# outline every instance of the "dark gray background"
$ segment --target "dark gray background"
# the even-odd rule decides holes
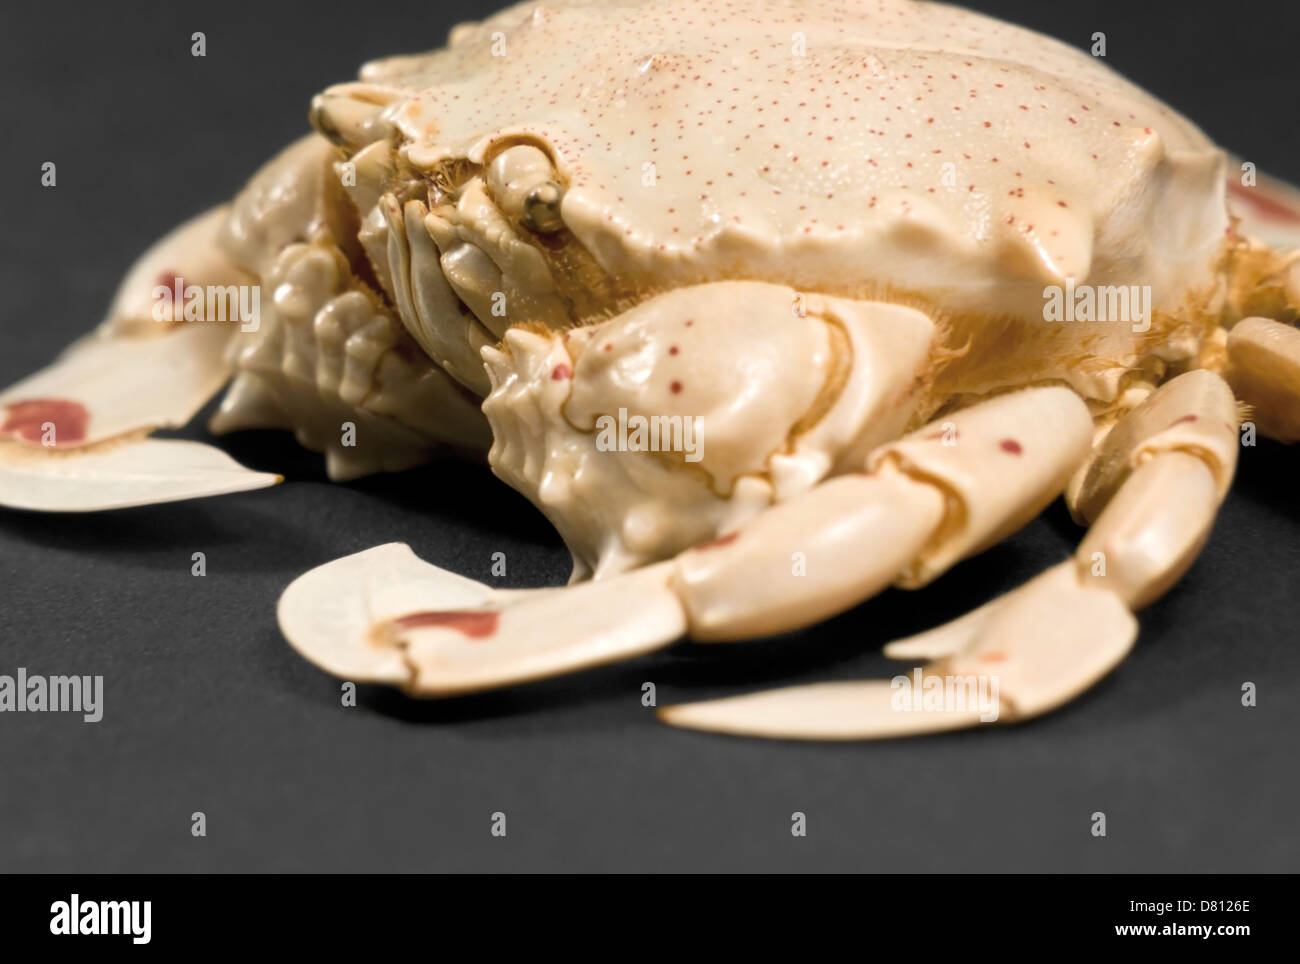
[[[365,688],[358,708],[341,708],[338,683],[300,660],[277,634],[273,604],[290,578],[319,563],[390,540],[406,540],[426,559],[482,579],[493,551],[507,552],[512,586],[562,582],[568,558],[542,517],[483,468],[446,462],[408,475],[334,486],[286,434],[250,433],[219,443],[244,463],[289,475],[281,488],[206,501],[77,517],[0,513],[0,672],[105,674],[105,720],[94,726],[62,714],[0,714],[0,868],[27,870],[419,870],[426,869],[1295,870],[1300,861],[1295,822],[1300,540],[1299,451],[1267,443],[1243,451],[1238,480],[1204,556],[1178,588],[1143,614],[1140,646],[1116,674],[1065,710],[1025,726],[891,743],[836,745],[754,742],[675,731],[657,724],[639,702],[640,683],[655,680],[662,702],[704,698],[785,682],[885,674],[878,644],[959,614],[1064,556],[1080,535],[1058,506],[1019,535],[917,594],[892,593],[798,637],[733,647],[682,646],[649,659],[502,693],[432,705]],[[0,84],[6,148],[0,152],[0,385],[36,369],[98,320],[119,276],[148,243],[181,219],[231,195],[264,158],[303,131],[309,95],[375,56],[438,46],[451,23],[490,11],[493,3],[384,3],[8,5],[0,33]],[[1266,169],[1300,182],[1300,129],[1295,122],[1297,15],[1210,3],[985,2],[974,5],[1086,47],[1094,30],[1107,32],[1110,63],[1196,119],[1211,135]],[[1259,684],[1260,706],[1248,711],[1238,703],[1243,680]],[[38,186],[42,161],[58,162],[57,189]],[[509,837],[488,835],[493,810],[509,813]],[[1089,814],[1108,813],[1109,838],[1090,837]],[[188,55],[193,30],[208,33],[207,59]],[[209,837],[191,838],[189,814],[207,813]],[[808,813],[808,838],[790,837],[793,810]],[[190,554],[207,553],[208,577],[190,576]]]

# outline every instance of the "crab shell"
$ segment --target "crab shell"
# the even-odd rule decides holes
[[[396,130],[398,178],[438,179],[453,170],[483,172],[508,144],[534,143],[548,156],[563,187],[563,238],[549,245],[504,217],[496,226],[535,251],[565,310],[558,324],[584,323],[657,291],[722,279],[758,279],[849,298],[904,293],[947,312],[1041,323],[1045,284],[1151,284],[1154,311],[1172,314],[1212,285],[1228,225],[1224,194],[1224,156],[1194,125],[1087,54],[1033,32],[948,6],[904,0],[800,5],[760,0],[704,5],[688,0],[634,2],[519,4],[478,25],[457,27],[443,51],[375,62],[362,69],[362,82],[329,89],[317,102],[318,115],[370,107],[375,116],[346,134],[363,153],[367,137]],[[1028,340],[1024,367],[1043,377],[1072,378],[1073,359],[1043,357]],[[1090,353],[1121,364],[1130,360],[1135,341],[1119,332]],[[495,258],[509,243],[460,230],[459,236]],[[510,322],[549,320],[526,304]],[[362,214],[374,223],[379,199]]]
[[[1227,234],[1223,154],[1193,125],[1089,56],[1043,36],[952,7],[906,1],[802,5],[754,0],[707,7],[690,0],[523,4],[453,32],[447,49],[368,64],[357,82],[330,88],[313,102],[314,124],[344,149],[362,247],[409,334],[462,385],[487,399],[494,470],[547,513],[575,554],[575,577],[620,570],[672,554],[801,489],[948,404],[1028,384],[1066,383],[1104,412],[1139,371],[1192,359],[1216,320]],[[617,412],[699,419],[708,429],[704,463],[605,455],[592,444],[596,419]],[[1069,284],[1129,285],[1140,279],[1150,292],[1153,327],[1044,325],[1044,288]],[[564,344],[523,334],[595,325],[632,308],[649,318],[611,322],[612,359],[577,358],[588,336]],[[540,229],[525,207],[530,185],[558,193],[557,217]],[[753,289],[715,291],[699,286],[747,279],[791,288],[757,305]],[[851,369],[873,382],[837,410]],[[770,308],[799,301],[796,326]],[[702,318],[692,333],[679,327],[693,303]],[[554,372],[576,372],[571,386],[546,387]],[[808,322],[804,291],[825,309]],[[821,419],[822,439],[805,431]]]

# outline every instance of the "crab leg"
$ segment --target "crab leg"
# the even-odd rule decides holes
[[[1300,329],[1265,318],[1251,317],[1238,322],[1228,334],[1227,345],[1229,363],[1227,378],[1238,397],[1253,408],[1253,417],[1264,434],[1285,442],[1300,441]],[[1300,288],[1300,263],[1296,263],[1297,287]]]
[[[153,429],[183,425],[218,391],[229,375],[224,349],[234,328],[230,324],[156,319],[154,290],[182,278],[185,284],[246,284],[251,279],[222,256],[214,239],[228,212],[220,207],[181,226],[148,251],[130,271],[114,301],[108,320],[92,335],[75,344],[50,366],[0,393],[0,505],[49,511],[82,511],[113,508],[240,491],[275,484],[279,476],[245,470],[218,449],[198,443],[144,438]]]
[[[496,590],[421,561],[405,544],[392,543],[339,559],[302,575],[284,591],[277,612],[282,633],[304,657],[343,679],[393,684],[421,696],[445,696],[522,682],[639,655],[678,639],[685,632],[685,615],[667,584],[667,563],[641,569],[610,580],[584,583],[570,588],[516,591]]]
[[[1239,220],[1236,231],[1246,239],[1244,259],[1248,267],[1239,304],[1233,306],[1245,316],[1232,327],[1226,338],[1227,363],[1225,375],[1236,396],[1250,407],[1253,419],[1262,433],[1285,442],[1300,441],[1300,331],[1293,326],[1300,313],[1300,188],[1260,174],[1254,186],[1244,187],[1231,177],[1228,182],[1230,208]],[[1238,169],[1241,163],[1234,158],[1229,169]]]
[[[888,656],[931,658],[918,677],[792,687],[745,696],[666,708],[660,715],[670,724],[699,729],[779,738],[866,739],[962,728],[996,720],[1015,721],[1053,710],[1091,686],[1122,660],[1136,639],[1137,625],[1131,612],[1158,597],[1183,574],[1203,545],[1236,465],[1236,402],[1226,384],[1214,374],[1196,370],[1171,381],[1118,424],[1091,459],[1082,507],[1104,501],[1104,508],[1074,556],[1017,590],[939,629],[886,647]],[[933,700],[909,698],[913,688],[944,697]]]
[[[1230,176],[1227,181],[1227,190],[1230,212],[1239,219],[1238,233],[1257,239],[1278,250],[1284,250],[1300,247],[1300,189],[1281,180],[1259,173],[1254,186],[1244,186],[1236,176]],[[1233,157],[1229,160],[1228,171],[1239,172],[1242,167],[1241,159]]]
[[[893,582],[913,588],[928,583],[960,559],[988,547],[1038,514],[1059,492],[1090,444],[1091,421],[1083,404],[1072,391],[1046,387],[1003,396],[943,419],[949,427],[928,426],[908,437],[875,450],[867,460],[867,474],[837,478],[762,514],[721,545],[701,547],[679,556],[674,583],[690,615],[692,637],[701,640],[735,639],[790,630],[816,622],[866,599]],[[791,560],[801,555],[807,577],[792,574]]]
[[[384,547],[328,564],[299,577],[283,595],[280,628],[301,654],[339,676],[397,684],[418,695],[442,695],[500,686],[633,656],[671,643],[687,633],[698,639],[734,639],[807,625],[854,604],[896,580],[915,586],[934,578],[961,557],[980,550],[1036,514],[1058,492],[1087,450],[1092,423],[1079,397],[1060,387],[1009,394],[950,416],[951,427],[929,428],[873,452],[865,475],[837,478],[769,509],[727,536],[656,565],[600,581],[522,594],[496,591],[419,561],[405,546]],[[791,573],[791,553],[804,553],[807,577]]]

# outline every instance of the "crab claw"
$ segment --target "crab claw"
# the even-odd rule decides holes
[[[1043,583],[1063,578],[1062,574],[1072,563],[1063,562],[1041,573],[1022,586],[979,607],[941,626],[886,644],[882,651],[887,658],[900,661],[936,661],[953,655],[965,649],[984,627],[996,610],[1004,606],[1009,600],[1028,592],[1032,592]]]
[[[223,384],[228,374],[221,354],[228,332],[197,324],[152,337],[104,335],[78,343],[50,367],[0,393],[0,506],[43,511],[86,511],[118,508],[235,492],[277,484],[281,476],[248,470],[214,447],[195,442],[143,438],[152,429],[184,425]]]
[[[227,324],[152,320],[150,305],[154,286],[165,277],[184,276],[215,282],[239,283],[247,278],[215,250],[214,237],[226,215],[220,207],[177,228],[138,260],[117,294],[108,320],[97,332],[72,345],[54,364],[0,392],[0,506],[45,511],[85,511],[125,507],[247,490],[275,484],[281,476],[244,469],[218,449],[197,442],[145,439],[151,430],[185,425],[230,377],[224,351],[232,333]]]
[[[653,566],[612,579],[560,589],[497,590],[420,560],[405,543],[390,543],[325,564],[295,579],[281,597],[277,614],[282,633],[300,654],[323,669],[347,680],[394,684],[417,696],[448,696],[527,681],[639,655],[670,643],[685,634],[686,620],[679,601],[667,586],[668,564]]]
[[[232,493],[274,485],[283,479],[279,475],[249,471],[217,448],[199,443],[175,440],[141,439],[124,448],[93,449],[63,458],[14,456],[5,451],[0,467],[0,505],[19,509],[50,512],[76,512],[116,509]]]
[[[1071,700],[1108,673],[1126,656],[1137,636],[1137,621],[1120,599],[1110,592],[1078,585],[1070,563],[1050,571],[1054,578],[1034,580],[975,622],[967,618],[949,626],[938,648],[946,648],[969,632],[966,644],[944,659],[895,679],[799,686],[712,701],[666,707],[658,715],[674,726],[740,735],[801,739],[873,739],[965,728],[991,722],[1012,722],[1045,713]]]

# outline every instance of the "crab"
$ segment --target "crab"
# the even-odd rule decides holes
[[[890,587],[919,588],[1021,527],[1060,495],[1087,532],[1073,556],[954,622],[884,648],[913,669],[924,709],[900,701],[897,679],[801,686],[661,709],[665,722],[691,728],[779,738],[868,739],[1027,719],[1061,706],[1111,671],[1135,644],[1137,611],[1169,589],[1195,559],[1233,476],[1242,421],[1280,441],[1300,439],[1300,193],[1276,180],[1250,180],[1193,124],[1090,57],[1050,38],[957,8],[907,0],[793,4],[776,0],[529,1],[453,31],[444,50],[377,61],[313,99],[310,134],[272,159],[231,203],[191,220],[160,241],[128,273],[103,324],[46,369],[0,393],[0,504],[35,511],[94,511],[253,489],[278,482],[204,443],[149,436],[186,423],[229,382],[210,429],[283,428],[323,455],[334,480],[416,466],[447,446],[482,459],[553,522],[575,559],[567,587],[504,591],[427,564],[398,542],[327,563],[296,579],[280,597],[278,624],[295,649],[332,674],[437,698],[510,685],[641,655],[679,640],[738,641],[809,627]],[[263,292],[256,318],[210,318],[216,304]],[[953,680],[992,683],[991,707],[954,698]]]

